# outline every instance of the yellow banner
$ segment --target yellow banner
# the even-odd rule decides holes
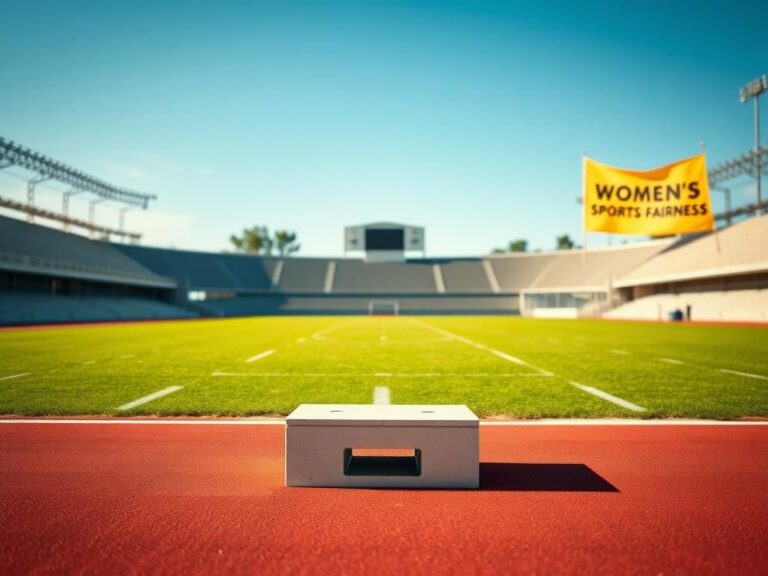
[[[688,159],[647,171],[626,170],[605,165],[588,158],[584,158],[584,223],[586,231],[590,231],[657,236],[713,230],[715,224],[711,206],[706,167],[705,154],[700,154]]]

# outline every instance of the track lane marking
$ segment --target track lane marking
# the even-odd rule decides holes
[[[245,360],[246,363],[252,363],[267,357],[273,354],[274,354],[275,350],[271,349],[250,357]]]
[[[643,412],[648,411],[642,407],[591,386],[587,386],[576,382],[569,382],[570,384],[579,389],[607,401],[624,408],[636,412]]]
[[[764,380],[768,380],[768,377],[761,375],[732,370],[728,369],[717,369],[719,372],[729,374],[737,375],[751,378]]]
[[[6,376],[0,377],[0,381],[9,380],[27,376],[32,374],[31,372],[27,372],[25,373],[20,373]]]
[[[176,386],[171,386],[122,405],[116,409],[122,411],[128,410],[175,392],[182,389],[183,386],[174,385]]]
[[[768,426],[768,420],[752,421],[725,421],[713,420],[611,418],[609,419],[560,419],[518,420],[481,420],[479,424],[483,426],[689,426],[712,427],[748,426]],[[252,420],[244,418],[239,420],[213,419],[143,419],[118,417],[109,419],[47,418],[26,418],[0,419],[0,425],[165,425],[236,426],[285,425],[285,419],[266,419]]]
[[[378,405],[390,405],[390,391],[388,387],[382,386],[375,386],[373,393],[373,404]]]

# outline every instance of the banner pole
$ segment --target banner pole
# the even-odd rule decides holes
[[[586,261],[587,237],[588,233],[586,227],[586,212],[587,208],[586,199],[586,171],[587,151],[586,147],[583,152],[582,165],[582,233],[583,235],[581,264],[582,268],[582,273],[586,274]]]

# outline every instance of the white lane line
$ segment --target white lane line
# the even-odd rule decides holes
[[[768,426],[768,420],[744,421],[694,420],[690,419],[653,419],[611,418],[609,419],[550,419],[528,420],[480,420],[480,426],[646,426],[689,426],[712,427],[745,426]],[[107,419],[58,419],[28,418],[0,419],[0,425],[153,425],[186,426],[190,425],[211,426],[246,426],[275,425],[284,426],[285,419],[266,419],[253,420],[244,418],[239,420],[217,419],[161,419],[157,418],[149,419],[121,418]]]
[[[675,365],[683,365],[684,363],[685,362],[676,359],[670,358],[658,358],[659,361]]]
[[[358,320],[353,318],[352,320],[348,320],[321,330],[311,335],[310,338],[318,340],[322,340],[325,335],[331,332],[346,326]]]
[[[768,380],[768,377],[761,375],[755,374],[726,369],[718,369],[719,372],[729,374],[737,375],[751,378],[764,380]]]
[[[501,358],[510,362],[536,370],[543,376],[553,376],[553,373],[542,369],[535,366],[509,354],[493,349],[489,349],[490,352]]]
[[[246,363],[252,363],[267,357],[273,354],[276,350],[272,349],[253,356],[245,360]]]
[[[93,360],[89,360],[82,363],[84,365],[91,365],[96,363],[97,362]]]
[[[183,388],[183,386],[171,386],[137,399],[133,401],[120,406],[117,409],[121,411],[125,411],[149,402],[175,392]]]
[[[758,421],[729,421],[707,420],[677,419],[653,419],[612,418],[608,419],[551,419],[529,420],[480,420],[480,426],[705,426],[709,427],[732,426],[768,426],[768,421],[764,420]]]
[[[349,372],[239,372],[215,371],[210,374],[214,377],[372,377],[390,377],[409,378],[432,377],[436,378],[445,377],[454,378],[458,377],[497,378],[536,378],[553,377],[553,374],[526,373],[519,373],[459,372],[417,372],[395,373],[383,372],[371,373]]]
[[[307,339],[306,337],[302,337],[296,340],[296,344],[303,344]]]
[[[644,412],[647,410],[642,407],[593,387],[580,384],[576,382],[570,382],[571,385],[583,391],[596,396],[626,409],[636,412]]]
[[[554,373],[535,366],[518,358],[503,352],[489,348],[482,344],[473,341],[465,337],[454,334],[446,330],[441,329],[419,320],[413,319],[408,319],[412,322],[434,331],[445,336],[455,339],[463,343],[479,349],[488,351],[503,359],[526,367],[535,370],[542,376],[554,376]]]
[[[390,391],[388,387],[380,386],[374,387],[373,398],[373,404],[380,405],[390,405]]]
[[[0,381],[13,379],[23,377],[32,374],[29,372],[26,373],[21,373],[0,377]]]
[[[611,349],[610,352],[617,355],[621,355],[625,356],[630,355],[628,351],[617,349]]]

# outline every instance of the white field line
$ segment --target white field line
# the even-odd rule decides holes
[[[27,376],[31,374],[32,373],[28,372],[26,373],[20,373],[6,376],[0,377],[0,381],[8,380]]]
[[[296,340],[296,344],[303,344],[307,339],[306,337],[302,337]]]
[[[389,377],[396,378],[429,377],[437,378],[444,377],[473,377],[516,378],[531,377],[535,378],[552,377],[552,374],[524,373],[502,373],[476,372],[472,373],[452,372],[417,372],[395,373],[383,372],[371,373],[349,372],[238,372],[216,371],[210,374],[214,377],[372,377]]]
[[[768,380],[768,377],[761,375],[755,374],[726,369],[717,369],[719,372],[729,374],[737,375],[751,378],[764,380]]]
[[[593,387],[584,385],[574,382],[568,382],[573,386],[585,392],[596,396],[602,399],[632,411],[639,412],[643,412],[647,409],[612,395]],[[503,359],[535,370],[542,376],[546,376],[562,378],[551,372],[535,366],[524,361],[516,357],[500,351],[488,348],[483,346],[483,348]],[[423,326],[444,334],[452,336],[458,340],[471,345],[477,344],[466,338],[458,336],[449,332],[435,327],[425,322],[414,319],[410,319],[414,322]],[[612,350],[612,352],[622,354],[629,354],[624,350]]]
[[[358,319],[351,319],[353,320],[348,320],[321,330],[311,335],[310,338],[318,340],[322,340],[322,337],[331,332],[346,326],[354,322]]]
[[[593,387],[584,385],[574,382],[569,382],[575,387],[583,391],[624,408],[636,412],[643,412],[647,409],[632,403]]]
[[[390,405],[390,391],[388,387],[380,386],[374,387],[373,398],[373,404],[380,405]]]
[[[144,404],[167,395],[177,391],[183,388],[183,386],[171,386],[137,399],[133,401],[120,406],[117,409],[121,411],[129,410],[140,405]]]
[[[625,356],[630,355],[628,351],[617,349],[611,349],[610,352],[617,355],[621,355]]]
[[[658,358],[659,361],[675,365],[683,365],[684,363],[685,362],[676,359],[670,358]]]
[[[555,376],[552,372],[547,371],[537,367],[518,358],[503,352],[493,349],[489,349],[491,353],[492,353],[501,358],[514,363],[536,370],[543,376]]]
[[[252,363],[267,357],[273,354],[276,350],[272,349],[253,356],[245,360],[246,363]]]
[[[480,420],[480,426],[513,426],[517,427],[536,426],[693,426],[708,427],[751,426],[768,426],[768,420],[750,421],[731,421],[676,419],[633,419],[611,418],[609,419],[550,419],[528,420]],[[196,426],[238,426],[285,425],[285,419],[260,419],[256,420],[246,419],[231,420],[227,419],[162,419],[154,418],[150,419],[116,418],[105,419],[49,418],[22,418],[4,419],[0,418],[0,425],[143,425]]]
[[[413,322],[424,327],[446,336],[450,337],[468,345],[473,346],[479,349],[486,350],[499,357],[510,362],[535,370],[542,376],[554,376],[554,373],[540,368],[513,356],[503,352],[489,348],[482,344],[473,341],[465,337],[457,335],[451,332],[435,327],[428,323],[414,319],[408,319]]]

